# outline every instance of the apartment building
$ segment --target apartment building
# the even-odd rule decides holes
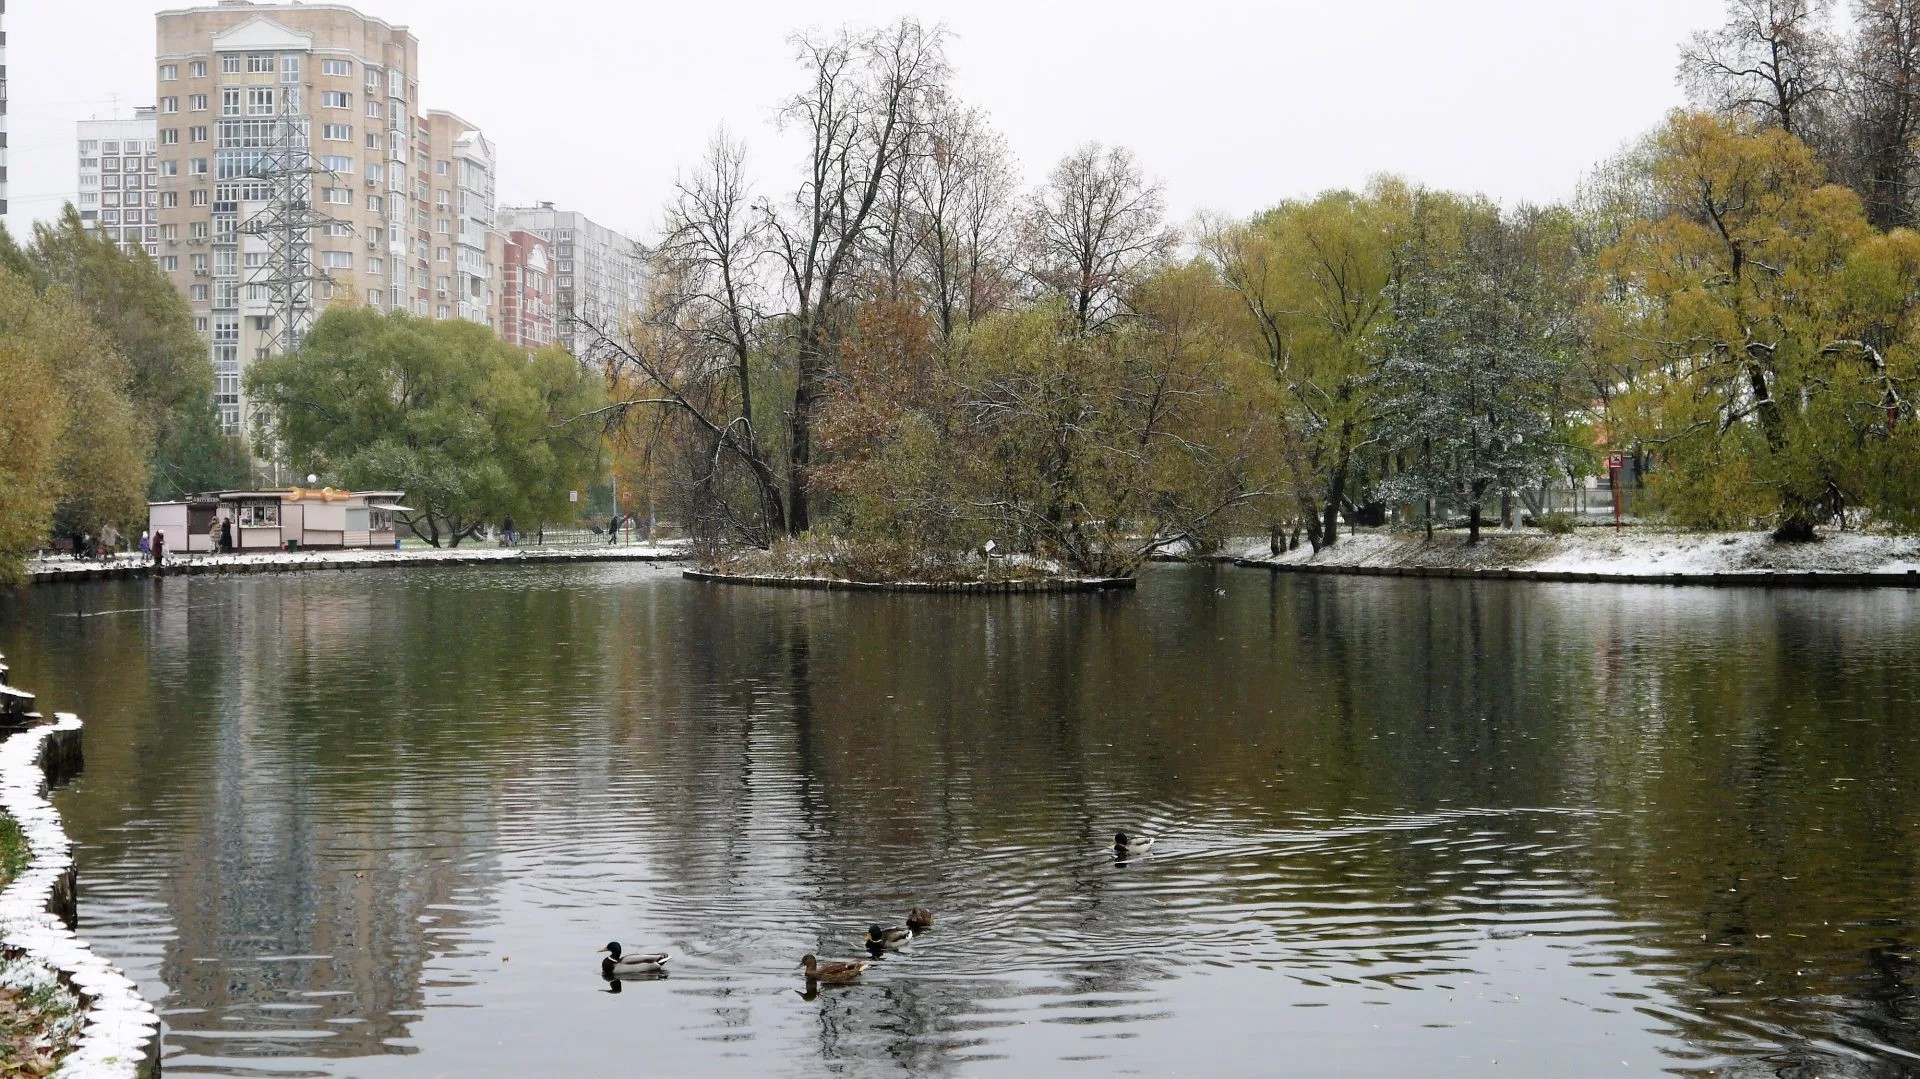
[[[499,268],[501,281],[495,322],[499,335],[509,344],[534,349],[554,344],[554,280],[549,242],[522,229],[508,233],[495,233],[493,261]]]
[[[494,326],[495,305],[493,268],[488,251],[488,239],[494,228],[495,156],[493,147],[476,126],[449,112],[434,110],[427,114],[432,171],[428,180],[431,194],[433,302],[435,319],[458,318]]]
[[[339,4],[257,4],[244,0],[222,0],[210,5],[160,12],[156,17],[156,66],[159,260],[190,303],[197,327],[209,338],[221,424],[238,432],[248,416],[241,375],[249,361],[267,355],[329,302],[341,297],[427,315],[429,279],[425,249],[427,146],[418,107],[418,42],[408,30]]]
[[[625,317],[642,309],[645,292],[645,249],[635,241],[576,212],[556,210],[553,203],[547,201],[532,207],[502,208],[497,215],[498,228],[509,235],[519,230],[549,242],[554,284],[555,341],[579,356],[591,337],[582,332],[581,321],[612,331]]]
[[[98,230],[130,252],[142,250],[159,261],[158,170],[156,107],[138,107],[130,119],[83,120],[77,123],[78,190],[76,207],[84,226]]]

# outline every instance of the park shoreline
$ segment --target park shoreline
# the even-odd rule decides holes
[[[1049,577],[987,581],[857,581],[827,577],[729,573],[706,569],[691,568],[681,571],[685,579],[709,583],[803,590],[935,594],[1006,595],[1013,594],[1080,594],[1134,589],[1138,581],[1133,577],[1101,578]]]
[[[28,563],[27,579],[33,583],[104,580],[164,576],[267,573],[422,566],[477,565],[493,566],[598,562],[687,562],[693,558],[685,544],[670,543],[626,546],[545,548],[539,546],[506,548],[491,547],[281,552],[189,556],[171,560],[157,571],[137,555],[125,555],[106,560],[38,560]]]
[[[1486,531],[1478,545],[1468,545],[1463,535],[1442,532],[1429,542],[1423,534],[1370,531],[1348,533],[1333,547],[1316,553],[1304,546],[1274,556],[1265,541],[1232,543],[1214,559],[1278,573],[1535,581],[1539,582],[1817,588],[1920,588],[1920,539],[1856,532],[1827,534],[1812,543],[1780,543],[1761,532],[1694,532],[1640,527],[1623,530],[1584,528],[1571,535],[1554,536],[1534,530]]]

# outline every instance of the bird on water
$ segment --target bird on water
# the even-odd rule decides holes
[[[872,965],[868,960],[820,962],[815,955],[809,953],[803,957],[801,964],[805,969],[808,982],[847,982],[856,979]]]
[[[1145,852],[1155,843],[1155,839],[1151,837],[1141,836],[1136,837],[1124,832],[1119,832],[1115,834],[1114,847],[1116,854],[1122,855],[1137,854]]]
[[[661,972],[671,958],[668,953],[624,953],[618,941],[610,943],[599,951],[606,957],[601,960],[601,975],[609,977],[626,974],[646,974]]]

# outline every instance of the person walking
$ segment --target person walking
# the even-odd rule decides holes
[[[510,514],[504,517],[502,524],[502,530],[506,546],[514,546],[516,535],[513,519]]]
[[[110,522],[103,527],[101,540],[103,555],[110,559],[117,555],[117,550],[121,537],[116,525]]]
[[[209,553],[222,553],[220,522],[217,517],[209,521],[208,534]]]
[[[164,531],[156,531],[153,538],[152,549],[152,565],[157,570],[163,565],[165,552],[165,536]]]
[[[234,549],[232,518],[223,518],[221,522],[220,547],[223,553],[232,553]]]
[[[609,545],[615,545],[618,541],[619,530],[622,518],[617,512],[611,518],[608,527],[608,539]]]
[[[152,537],[148,530],[143,530],[138,542],[139,555],[143,561],[150,561],[152,549]]]

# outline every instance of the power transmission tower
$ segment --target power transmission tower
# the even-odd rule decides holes
[[[282,353],[295,351],[311,326],[315,316],[315,294],[318,283],[332,281],[314,261],[313,231],[335,223],[315,205],[312,195],[315,177],[340,178],[329,169],[315,166],[311,155],[310,120],[296,112],[295,87],[282,86],[271,135],[247,176],[267,184],[267,199],[261,207],[237,227],[239,234],[263,237],[267,247],[265,261],[247,277],[247,284],[266,287],[273,320],[273,339]]]

